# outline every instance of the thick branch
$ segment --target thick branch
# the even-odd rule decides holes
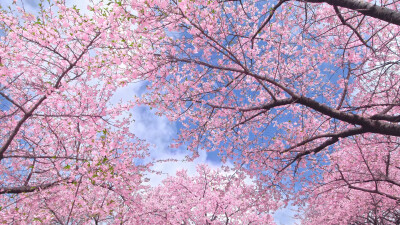
[[[2,160],[3,159],[4,153],[12,142],[14,138],[18,133],[20,129],[25,122],[33,113],[42,103],[47,97],[48,96],[44,96],[31,108],[32,109],[28,111],[17,124],[13,131],[11,133],[7,140],[1,148],[0,151],[0,160]]]
[[[382,121],[379,121],[363,117],[355,114],[343,112],[332,108],[318,102],[314,100],[303,96],[295,97],[298,100],[295,102],[311,108],[327,116],[352,124],[359,125],[370,132],[375,133],[400,137],[400,126],[397,124],[390,123]]]
[[[303,157],[310,154],[315,154],[321,151],[327,147],[336,143],[339,141],[339,138],[345,138],[351,136],[353,136],[359,134],[366,133],[366,130],[362,128],[353,128],[338,133],[321,135],[314,137],[299,143],[294,146],[290,147],[283,152],[287,152],[293,149],[304,145],[317,139],[327,137],[331,137],[316,147],[312,149],[307,150],[297,154],[284,168],[279,171],[281,171],[285,170],[288,167],[298,160],[299,160]]]
[[[381,20],[391,23],[391,24],[400,25],[400,12],[387,8],[379,6],[369,3],[365,1],[355,0],[303,0],[303,2],[316,3],[322,3],[324,2],[328,4],[333,6],[337,6],[357,11],[362,14],[368,16]]]
[[[44,184],[37,186],[28,186],[10,187],[0,188],[0,194],[16,194],[33,192],[36,190],[41,189],[45,189],[53,186],[59,183],[57,182],[53,182],[55,183],[50,183]]]
[[[343,138],[360,134],[367,132],[361,127],[357,127],[359,128],[353,128],[336,133],[331,133],[319,135],[312,137],[301,142],[284,150],[283,152],[288,152],[298,147],[305,145],[318,139],[325,138]],[[302,155],[307,154],[314,152],[315,153],[318,153],[314,151],[320,151],[320,145],[318,148],[301,153],[304,154]]]
[[[388,115],[376,114],[378,115],[371,116],[370,119],[377,120],[383,120],[391,122],[400,122],[400,115]]]
[[[375,133],[379,134],[390,135],[400,137],[400,125],[370,118],[364,117],[356,114],[344,112],[320,103],[315,100],[298,94],[273,79],[255,74],[250,72],[250,71],[229,67],[220,66],[197,60],[172,57],[168,58],[173,62],[177,62],[194,63],[214,69],[225,71],[236,72],[242,73],[267,82],[281,89],[291,96],[291,98],[287,99],[280,100],[267,104],[264,109],[269,109],[274,107],[286,105],[291,104],[300,104],[304,106],[308,107],[324,115],[346,122],[350,124],[362,126],[367,132]],[[255,110],[258,108],[252,108],[249,110]]]

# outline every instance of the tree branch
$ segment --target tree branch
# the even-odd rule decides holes
[[[62,180],[61,181],[51,182],[53,183],[48,183],[36,186],[28,186],[10,187],[4,187],[0,188],[0,194],[16,194],[33,192],[39,189],[46,189],[55,185],[59,184]]]
[[[345,8],[354,10],[364,15],[372,17],[393,24],[400,26],[400,12],[384,7],[379,6],[375,4],[372,4],[368,2],[359,0],[302,0],[303,2],[316,3],[321,3],[325,2],[326,3],[333,6],[337,6]]]

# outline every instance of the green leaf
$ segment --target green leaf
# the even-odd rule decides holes
[[[36,217],[32,220],[35,221],[40,221],[42,224],[43,221],[39,218]]]

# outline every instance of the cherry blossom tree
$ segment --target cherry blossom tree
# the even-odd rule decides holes
[[[133,32],[128,23],[118,23],[117,18],[121,21],[130,20],[119,16],[119,11],[99,5],[90,5],[91,15],[83,15],[76,7],[70,8],[66,7],[63,1],[51,2],[41,2],[39,12],[33,14],[16,4],[9,8],[2,8],[0,12],[0,28],[3,34],[0,38],[0,98],[0,132],[0,224],[85,224],[89,221],[102,222],[106,221],[111,217],[116,221],[123,221],[126,213],[139,196],[135,193],[141,189],[142,175],[147,166],[137,161],[147,155],[147,145],[132,134],[129,130],[129,125],[132,119],[121,114],[133,107],[134,103],[120,104],[110,104],[109,100],[117,88],[137,79],[134,74],[126,72],[132,70],[129,64],[124,63],[132,58],[132,51],[128,53],[123,47],[132,43],[122,38],[125,33]]]
[[[176,175],[166,178],[161,185],[146,193],[144,199],[144,204],[141,218],[144,224],[275,224],[273,219],[271,213],[277,209],[279,197],[265,191],[254,184],[247,184],[245,173],[238,171],[233,171],[228,168],[221,170],[212,170],[208,167],[204,165],[197,165],[197,174],[194,176],[189,176],[186,171],[178,171]]]
[[[134,15],[141,41],[138,47],[142,60],[136,62],[140,72],[151,82],[151,91],[145,102],[173,120],[180,120],[182,127],[178,144],[188,144],[195,157],[200,148],[210,151],[217,151],[223,160],[233,160],[237,166],[246,168],[250,174],[263,181],[266,187],[274,187],[289,193],[298,204],[305,202],[319,218],[319,223],[329,224],[338,218],[345,219],[344,224],[370,214],[376,200],[382,212],[398,212],[400,196],[399,140],[400,133],[399,98],[399,5],[397,1],[256,1],[234,0],[230,1],[186,0],[121,1],[122,8]],[[336,201],[347,202],[347,207],[337,207],[327,214],[324,206]],[[356,212],[347,208],[366,204]]]
[[[82,14],[76,7],[68,8],[63,1],[41,2],[39,11],[33,14],[16,3],[8,9],[2,8],[0,12],[0,28],[3,34],[0,38],[0,96],[1,119],[0,170],[0,223],[5,224],[140,224],[192,223],[228,224],[273,223],[272,213],[279,205],[279,193],[275,190],[265,190],[254,184],[246,184],[244,172],[236,170],[212,170],[204,166],[198,167],[198,176],[190,177],[183,171],[164,181],[163,185],[153,188],[143,182],[143,174],[151,172],[142,160],[147,154],[147,144],[132,134],[129,129],[132,119],[124,115],[137,103],[111,104],[110,99],[118,88],[143,78],[143,69],[136,65],[141,56],[136,50],[141,44],[141,38],[134,34],[135,16],[123,10],[118,3],[88,5],[90,14]]]

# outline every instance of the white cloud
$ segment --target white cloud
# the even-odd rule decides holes
[[[183,169],[186,169],[190,175],[194,175],[196,172],[196,166],[199,164],[207,164],[212,168],[217,168],[222,164],[208,160],[206,151],[199,151],[200,156],[193,161],[190,162],[186,160],[186,156],[191,154],[185,149],[184,146],[178,149],[172,149],[169,146],[177,136],[177,132],[176,123],[168,120],[165,116],[159,116],[155,114],[156,110],[150,110],[149,107],[141,106],[131,110],[135,122],[130,125],[130,131],[132,132],[138,137],[145,140],[152,145],[150,152],[150,158],[145,161],[157,161],[151,169],[162,172],[162,174],[149,174],[150,182],[153,185],[157,185],[163,179],[170,175],[175,175],[176,171]],[[145,82],[137,82],[118,89],[111,100],[112,105],[119,102],[125,102],[129,100],[133,100],[136,96],[140,96],[144,91]],[[173,159],[177,161],[160,162],[160,160],[166,160],[168,159]]]
[[[300,224],[300,220],[299,220],[295,218],[294,217],[297,212],[297,207],[292,205],[289,203],[285,208],[281,208],[275,212],[273,216],[274,218],[274,219],[278,225],[295,225]]]
[[[90,12],[87,8],[88,5],[94,5],[91,3],[96,3],[100,2],[98,0],[94,1],[88,0],[66,0],[66,6],[71,7],[75,5],[79,10],[80,8],[80,12],[84,14],[90,14]]]

